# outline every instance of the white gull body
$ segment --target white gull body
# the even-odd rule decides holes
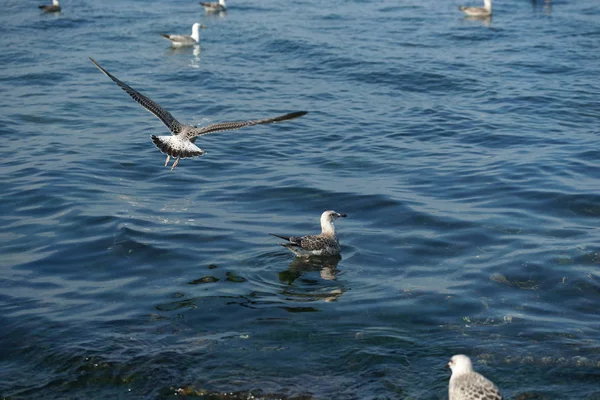
[[[98,64],[94,59],[90,58],[94,65],[127,93],[133,99],[162,121],[171,131],[172,136],[158,136],[152,135],[153,143],[164,153],[168,155],[165,164],[167,166],[171,156],[176,158],[171,168],[172,171],[178,164],[181,158],[188,158],[200,156],[206,153],[194,144],[194,143],[199,136],[221,131],[236,130],[248,126],[275,123],[300,117],[308,113],[305,111],[295,112],[275,117],[256,120],[233,122],[225,122],[212,124],[204,127],[198,127],[182,124],[175,119],[169,112],[153,101],[140,93],[115,77]]]
[[[60,3],[59,5],[59,0],[53,0],[53,4],[51,5],[43,5],[39,6],[40,9],[47,13],[56,12],[60,12],[61,10]]]
[[[298,237],[289,236],[283,236],[272,234],[271,235],[278,237],[288,242],[280,244],[287,248],[297,256],[301,257],[320,256],[339,256],[341,252],[341,247],[335,231],[334,221],[339,218],[343,218],[348,215],[329,210],[322,213],[320,220],[322,232],[317,235],[310,235]]]
[[[194,23],[192,27],[192,34],[190,35],[166,34],[162,34],[162,36],[169,40],[173,47],[178,47],[195,45],[199,43],[199,32],[200,28],[207,28],[199,23]]]
[[[459,6],[459,10],[463,12],[468,16],[477,17],[487,17],[491,16],[492,12],[492,0],[484,0],[484,7],[475,7]]]
[[[499,390],[493,383],[482,375],[473,371],[471,361],[466,355],[454,355],[448,364],[452,371],[452,374],[449,383],[449,400],[504,400]]]
[[[206,12],[225,12],[226,10],[226,1],[224,0],[219,0],[219,2],[200,2],[200,3],[204,8]]]

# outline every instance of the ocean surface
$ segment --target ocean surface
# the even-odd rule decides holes
[[[45,1],[4,0],[0,28],[1,190],[0,244],[0,399],[446,399],[450,373],[445,367],[452,354],[465,353],[472,358],[475,369],[494,381],[508,399],[600,399],[600,4],[597,0],[497,1],[490,21],[463,18],[455,1],[228,0],[228,14],[207,16],[197,1],[63,0],[61,14],[43,15],[37,7]],[[200,137],[196,144],[207,152],[203,157],[182,160],[172,172],[149,136],[169,134],[167,128],[98,70],[87,57],[93,57],[109,72],[162,105],[182,122],[200,124],[261,118],[302,110],[310,112],[300,119]],[[349,215],[335,223],[343,249],[342,260],[298,261],[268,233],[300,235],[319,232],[319,215],[329,208]],[[161,33],[190,33],[193,22],[204,23],[199,48],[172,49]]]

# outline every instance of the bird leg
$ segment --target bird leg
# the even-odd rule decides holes
[[[172,166],[171,171],[178,165],[180,158],[178,157],[175,161]]]
[[[164,164],[165,168],[168,164],[170,160],[170,155],[167,155],[166,161],[165,162],[165,166]]]

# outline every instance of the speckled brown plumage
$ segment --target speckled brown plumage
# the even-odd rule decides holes
[[[504,400],[495,384],[480,374],[473,371],[471,361],[466,355],[454,355],[451,359],[448,365],[452,370],[452,375],[449,384],[449,400]]]
[[[323,212],[320,220],[322,229],[321,233],[317,235],[295,236],[284,236],[273,234],[270,235],[281,238],[287,242],[280,244],[287,248],[297,256],[303,257],[312,256],[339,256],[341,251],[341,247],[338,240],[333,222],[335,219],[346,217],[346,214],[341,214],[331,210]]]
[[[167,155],[165,166],[167,165],[171,156],[176,158],[171,169],[175,168],[181,158],[197,157],[206,153],[194,144],[195,140],[199,136],[221,131],[236,130],[244,127],[262,124],[269,124],[288,120],[300,117],[308,113],[305,111],[295,112],[275,117],[249,121],[229,122],[218,123],[199,128],[189,125],[185,125],[180,123],[166,110],[157,103],[150,99],[115,77],[97,63],[94,59],[90,58],[94,65],[127,93],[133,99],[162,121],[171,131],[172,136],[152,136],[152,140],[159,150]]]

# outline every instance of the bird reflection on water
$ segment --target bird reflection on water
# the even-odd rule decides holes
[[[531,0],[531,3],[534,10],[539,7],[543,10],[544,14],[549,16],[552,12],[552,4],[551,0]]]
[[[466,16],[465,15],[464,20],[469,21],[479,21],[482,25],[486,27],[490,27],[492,18],[491,16]]]
[[[201,49],[200,45],[194,45],[190,46],[177,47],[171,46],[166,49],[165,54],[169,56],[178,56],[190,53],[194,56],[190,60],[190,66],[194,68],[200,68],[200,59]]]
[[[303,302],[316,301],[324,301],[328,302],[335,301],[347,290],[338,283],[334,283],[338,272],[337,265],[341,261],[341,257],[312,257],[310,258],[295,258],[289,265],[287,269],[278,273],[280,282],[289,285],[280,293],[290,300]],[[312,272],[319,272],[320,280],[311,278],[306,276]]]

